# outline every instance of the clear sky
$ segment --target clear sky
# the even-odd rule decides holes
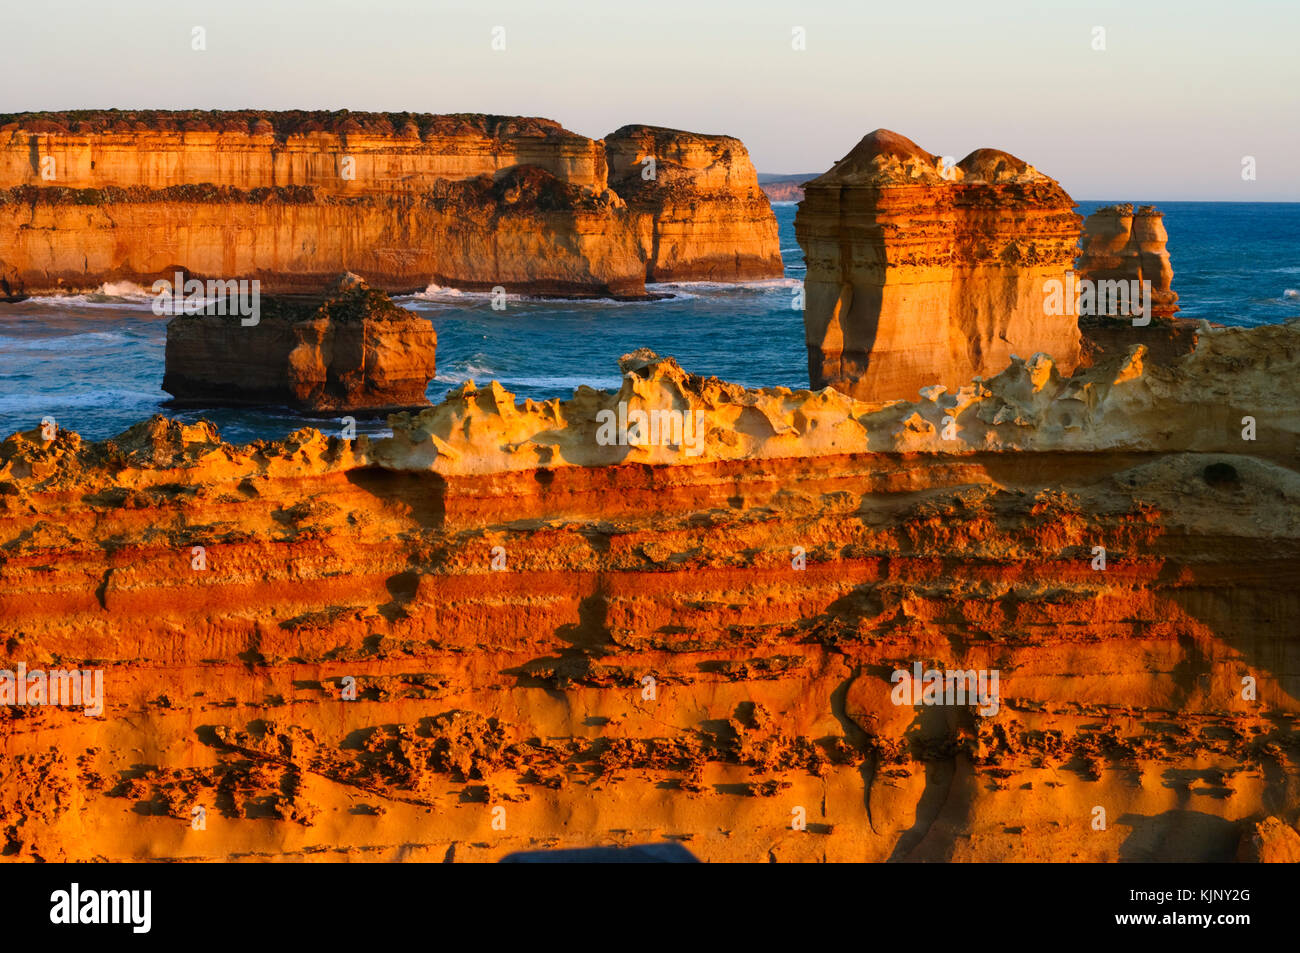
[[[6,43],[0,62],[0,111],[79,108],[299,108],[485,112],[545,116],[593,138],[635,121],[743,138],[761,172],[824,171],[874,127],[894,128],[934,153],[960,158],[977,147],[997,147],[1017,155],[1059,180],[1076,199],[1300,201],[1300,0],[1098,0],[934,0],[879,3],[862,0],[355,0],[9,0],[4,13]],[[206,50],[192,50],[193,27],[205,30]],[[1242,180],[1245,156],[1254,156],[1256,179]],[[504,27],[505,50],[493,50],[493,27]],[[795,50],[794,28],[803,27],[807,48]],[[1097,27],[1104,28],[1104,50],[1097,49]]]

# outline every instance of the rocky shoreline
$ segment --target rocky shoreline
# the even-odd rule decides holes
[[[308,427],[279,440],[230,445],[212,425],[156,417],[96,443],[48,423],[0,442],[0,670],[83,670],[103,677],[100,714],[60,705],[0,705],[0,828],[5,856],[29,860],[495,860],[519,850],[674,840],[714,861],[1300,861],[1300,674],[1294,625],[1300,606],[1300,321],[1238,330],[1179,320],[1163,226],[1155,209],[1113,205],[1082,221],[1060,185],[1014,155],[984,148],[951,165],[898,134],[879,129],[808,187],[795,224],[808,264],[804,317],[811,389],[753,388],[697,375],[644,348],[623,356],[617,391],[579,386],[568,400],[519,400],[498,383],[463,383],[436,406],[423,406],[438,341],[431,325],[384,294],[429,273],[457,287],[638,296],[648,280],[740,280],[780,268],[771,209],[737,140],[634,125],[594,143],[543,120],[395,115],[86,113],[11,119],[0,175],[29,175],[24,135],[71,170],[67,187],[13,184],[0,203],[0,255],[13,291],[34,275],[146,277],[166,261],[182,288],[212,265],[271,284],[265,310],[175,315],[168,327],[164,387],[184,403],[283,403],[313,414],[391,409],[388,437],[326,435]],[[1142,294],[1079,314],[1071,282]],[[356,180],[330,181],[342,149],[370,171]],[[419,254],[382,258],[409,241]]]
[[[9,854],[46,860],[274,858],[493,859],[527,847],[677,839],[707,860],[1294,860],[1299,839],[1284,815],[1297,790],[1297,680],[1288,620],[1300,613],[1296,393],[1275,384],[1300,370],[1300,323],[1247,330],[1202,330],[1197,348],[1165,365],[1147,365],[1141,346],[1065,378],[1048,359],[1018,360],[994,379],[912,403],[867,404],[832,391],[751,390],[693,376],[654,354],[628,355],[619,393],[580,389],[571,401],[517,402],[499,387],[463,387],[434,409],[392,417],[393,438],[345,440],[304,429],[283,441],[231,447],[209,426],[155,419],[101,444],[31,431],[0,443],[0,636],[27,663],[105,668],[105,720],[62,709],[6,709],[0,791]],[[890,673],[920,663],[1002,673],[998,711],[893,705]],[[679,445],[600,442],[601,411],[699,413],[704,452],[689,458]],[[207,808],[206,832],[189,827],[194,806]]]

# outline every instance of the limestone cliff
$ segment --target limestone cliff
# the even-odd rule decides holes
[[[803,183],[804,179],[789,179],[764,182],[759,186],[771,202],[801,202],[804,197]],[[809,179],[816,175],[810,175]]]
[[[392,439],[346,441],[305,429],[282,441],[230,447],[210,425],[153,419],[101,444],[24,432],[0,445],[0,664],[103,668],[105,715],[54,707],[0,707],[0,825],[7,859],[495,859],[520,848],[679,840],[705,860],[1213,860],[1294,858],[1300,798],[1300,676],[1294,620],[1300,616],[1300,323],[1247,330],[1203,330],[1196,352],[1157,367],[1137,348],[1066,378],[1047,357],[1013,361],[1000,375],[908,403],[867,404],[835,391],[753,390],[688,374],[667,358],[629,355],[619,393],[580,389],[570,401],[518,402],[498,386],[464,387],[436,408],[392,417]],[[998,705],[894,703],[894,674],[917,665],[1001,673]],[[665,411],[655,442],[637,412]],[[669,426],[674,411],[700,427],[688,437]],[[191,829],[193,807],[206,807],[206,830]]]
[[[178,313],[167,325],[163,387],[179,405],[224,406],[247,404],[285,405],[308,412],[376,411],[427,405],[426,390],[435,373],[436,334],[430,321],[393,304],[384,293],[346,276],[340,287],[324,303],[272,298],[261,300],[254,316]]]
[[[669,129],[640,125],[622,127],[604,139],[612,188],[628,203],[646,261],[646,280],[654,282],[701,280],[730,281],[773,277],[782,275],[777,224],[744,145],[733,137],[700,135]]]
[[[319,292],[335,274],[351,270],[389,293],[420,291],[432,283],[473,290],[504,286],[513,294],[642,295],[647,272],[683,279],[732,280],[781,274],[771,207],[752,201],[753,168],[737,140],[666,133],[661,142],[669,189],[662,200],[641,188],[634,210],[610,184],[605,143],[577,135],[548,120],[493,116],[384,113],[90,111],[0,115],[0,294],[92,289],[107,281],[133,281],[145,285],[180,268],[204,278],[259,279],[268,293]],[[683,202],[693,202],[693,224]]]
[[[827,173],[807,183],[794,226],[807,261],[805,324],[812,386],[830,385],[861,399],[908,399],[932,383],[955,388],[973,376],[988,376],[1005,368],[1014,354],[1025,359],[1044,351],[1068,374],[1080,361],[1080,341],[1074,315],[1046,313],[1044,285],[1052,279],[1064,280],[1076,250],[1079,224],[1072,200],[1057,183],[1015,157],[996,150],[978,149],[952,168],[904,137],[884,129],[871,133]]]

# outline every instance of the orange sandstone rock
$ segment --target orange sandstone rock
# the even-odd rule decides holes
[[[698,280],[730,281],[776,277],[783,273],[776,222],[743,143],[729,136],[709,136],[662,128],[636,125],[622,127],[605,138],[611,187],[629,204],[646,261],[646,280],[652,282]]]
[[[863,400],[908,399],[924,387],[939,383],[952,390],[974,376],[988,376],[1005,368],[1013,355],[1028,359],[1043,351],[1067,374],[1080,362],[1080,342],[1074,316],[1046,314],[1045,282],[1064,278],[1075,251],[1079,220],[1073,202],[1057,183],[1020,160],[997,150],[980,149],[950,168],[907,138],[884,129],[871,133],[827,173],[805,184],[805,196],[796,218],[796,233],[807,258],[805,323],[811,385],[832,386]]]
[[[351,270],[389,293],[420,291],[432,283],[474,290],[503,286],[514,293],[584,296],[643,294],[647,273],[661,280],[734,280],[781,275],[775,218],[753,181],[756,173],[737,139],[652,130],[664,167],[663,190],[634,185],[622,196],[626,169],[610,179],[606,143],[577,135],[548,120],[497,116],[382,113],[100,111],[84,113],[31,113],[0,115],[0,295],[90,290],[109,280],[148,284],[181,268],[205,278],[259,279],[268,293],[320,293],[336,273]],[[622,157],[618,133],[611,148]]]
[[[1151,317],[1166,321],[1177,312],[1177,293],[1172,290],[1173,269],[1166,246],[1168,237],[1162,221],[1163,215],[1153,205],[1141,206],[1135,211],[1130,203],[1101,208],[1089,215],[1084,223],[1081,252],[1076,265],[1077,279],[1095,282],[1109,281],[1150,282]],[[1108,312],[1096,311],[1098,317],[1118,316],[1113,309]],[[1107,305],[1114,305],[1113,296],[1103,296]]]
[[[436,408],[392,416],[393,438],[340,440],[309,430],[243,447],[224,444],[213,426],[155,418],[99,444],[31,430],[0,442],[0,664],[104,670],[104,716],[65,707],[0,706],[0,831],[6,860],[242,859],[496,860],[517,849],[680,841],[702,860],[1210,860],[1294,858],[1300,736],[1295,618],[1300,617],[1299,323],[1204,332],[1196,352],[1156,367],[1139,347],[1067,378],[1046,358],[1018,360],[997,377],[885,407],[833,391],[752,390],[695,375],[648,353],[627,356],[619,393],[580,389],[570,401],[518,402],[498,385],[462,389]],[[893,672],[931,668],[1000,672],[998,706],[894,704]],[[632,409],[700,412],[705,428],[701,455],[672,444],[600,444],[598,416]],[[192,807],[206,807],[206,830],[190,829]],[[1242,415],[1256,417],[1255,440],[1242,440]]]

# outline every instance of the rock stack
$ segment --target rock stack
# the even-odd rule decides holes
[[[1118,204],[1099,209],[1088,216],[1084,223],[1081,254],[1076,264],[1078,280],[1140,282],[1149,281],[1151,286],[1151,318],[1161,320],[1172,318],[1177,311],[1178,294],[1171,289],[1173,271],[1166,245],[1168,238],[1163,222],[1163,214],[1151,205],[1141,206],[1135,212],[1132,204]],[[1097,316],[1122,316],[1112,313]]]
[[[1173,273],[1162,215],[1153,205],[1141,206],[1136,210],[1128,203],[1101,208],[1089,215],[1084,223],[1081,254],[1075,265],[1080,287],[1086,280],[1093,290],[1089,312],[1080,314],[1079,325],[1094,361],[1102,355],[1125,353],[1137,343],[1146,346],[1148,361],[1165,364],[1193,350],[1197,344],[1199,322],[1176,318],[1178,294],[1171,289]],[[1149,281],[1150,310],[1137,325],[1131,312],[1123,314],[1122,299],[1115,294],[1098,292],[1106,283],[1129,287],[1129,299]]]
[[[877,129],[828,172],[806,184],[794,227],[807,259],[805,324],[811,386],[832,386],[862,400],[913,399],[921,387],[940,383],[953,390],[976,375],[989,376],[1007,367],[1013,354],[1027,359],[1037,352],[1047,352],[1062,373],[1070,373],[1080,361],[1080,338],[1073,314],[1047,314],[1044,286],[1052,279],[1064,280],[1075,254],[1080,222],[1073,201],[1056,182],[1008,153],[982,148],[952,166],[897,133]]]
[[[167,324],[164,388],[178,405],[225,406],[276,404],[307,412],[381,411],[427,406],[426,390],[435,373],[436,333],[430,321],[395,305],[384,292],[371,288],[353,275],[344,275],[328,300],[275,297],[263,299],[254,325],[241,317],[214,313],[179,314]]]

